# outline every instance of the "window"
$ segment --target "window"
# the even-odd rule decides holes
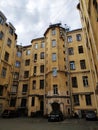
[[[56,45],[56,40],[52,40],[52,47],[55,47]]]
[[[70,61],[70,70],[75,70],[75,61]]]
[[[91,95],[85,95],[86,105],[92,105],[91,100]]]
[[[17,55],[16,53],[17,57],[21,57],[22,53],[23,52],[17,51]]]
[[[44,89],[44,80],[40,80],[40,89]]]
[[[4,95],[3,94],[3,87],[4,86],[0,85],[0,96]]]
[[[43,41],[41,44],[41,48],[45,48],[45,43]]]
[[[75,105],[76,106],[80,105],[79,100],[79,95],[73,95],[74,106]]]
[[[16,103],[16,98],[11,98],[10,103],[10,107],[15,107]]]
[[[32,83],[32,89],[36,89],[36,80],[33,80]]]
[[[20,67],[20,63],[21,65],[20,61],[16,61],[15,66],[16,67]]]
[[[53,53],[52,56],[52,61],[56,61],[56,53]]]
[[[76,34],[76,37],[77,41],[81,41],[82,39],[81,34]]]
[[[11,43],[12,43],[11,39],[8,38],[7,43],[8,46],[11,47]]]
[[[3,24],[4,22],[4,18],[3,20],[2,16],[0,16],[0,24]]]
[[[14,79],[18,80],[19,78],[19,74],[20,73],[16,72],[14,74]]]
[[[38,61],[37,60],[37,54],[34,54],[34,62]]]
[[[80,63],[81,69],[86,69],[86,67],[85,60],[80,60]]]
[[[68,36],[67,39],[68,44],[69,43],[72,42],[72,36]]]
[[[58,86],[57,85],[53,85],[53,94],[58,94]]]
[[[4,35],[2,31],[0,31],[0,40],[2,40]]]
[[[24,78],[28,78],[29,76],[29,71],[24,71]]]
[[[21,107],[26,107],[26,103],[27,101],[24,97],[21,101]]]
[[[30,59],[26,59],[28,60],[25,60],[25,66],[29,66],[30,64]]]
[[[28,88],[28,84],[23,84],[22,93],[26,93]]]
[[[38,49],[38,43],[35,43],[34,48],[37,49]]]
[[[73,47],[69,48],[68,47],[68,51],[69,55],[73,55],[74,53]]]
[[[37,67],[35,66],[34,66],[34,73],[35,75],[37,71]]]
[[[26,50],[26,55],[30,55],[30,50]]]
[[[41,52],[40,55],[40,59],[44,59],[44,52]]]
[[[85,87],[88,86],[88,76],[84,76],[82,77],[83,81],[83,84]]]
[[[35,104],[35,97],[32,97],[31,106],[34,106]]]
[[[83,53],[83,46],[78,46],[78,51],[79,53]]]
[[[52,70],[52,74],[54,77],[57,76],[57,68],[53,68]]]
[[[40,68],[40,73],[44,73],[44,65],[41,65]]]
[[[10,26],[9,31],[9,32],[12,36],[14,32],[14,31]]]
[[[56,35],[56,30],[54,29],[52,29],[52,35]]]
[[[77,88],[78,87],[77,82],[77,78],[75,77],[70,78],[72,79],[72,87]]]
[[[4,60],[8,61],[9,59],[9,53],[7,52],[5,52]]]
[[[4,67],[3,66],[1,76],[4,77],[6,77],[6,73],[7,69]]]

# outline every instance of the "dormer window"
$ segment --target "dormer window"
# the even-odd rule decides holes
[[[4,22],[4,18],[3,20],[2,16],[0,16],[0,24],[3,24]]]
[[[9,31],[9,32],[12,36],[14,32],[14,31],[10,26]]]

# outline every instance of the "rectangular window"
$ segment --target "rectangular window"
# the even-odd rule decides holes
[[[35,104],[35,97],[32,97],[31,106],[34,106]]]
[[[29,71],[24,71],[24,78],[28,78],[29,76]]]
[[[73,99],[74,103],[75,106],[79,106],[80,105],[79,100],[79,95],[73,95]]]
[[[82,77],[83,81],[83,84],[85,87],[88,86],[88,76],[84,76]]]
[[[70,61],[70,70],[75,70],[75,61]]]
[[[38,61],[37,60],[37,54],[34,54],[34,62]]]
[[[0,40],[2,40],[4,35],[2,31],[0,31]]]
[[[81,34],[76,34],[76,37],[77,41],[81,41],[82,39]]]
[[[14,31],[10,26],[9,31],[9,32],[12,36],[14,32]]]
[[[34,65],[34,73],[36,76],[37,69],[36,65],[35,67]]]
[[[7,52],[5,52],[4,60],[8,61],[9,59],[9,53]]]
[[[7,43],[8,46],[11,47],[11,43],[12,43],[11,39],[8,38]]]
[[[1,76],[3,77],[7,77],[6,76],[7,69],[4,67],[3,66]]]
[[[86,69],[86,65],[85,60],[80,60],[80,65],[81,69]]]
[[[56,61],[56,53],[53,53],[52,56],[52,61]]]
[[[82,53],[83,53],[83,46],[78,46],[78,50],[79,54]]]
[[[3,87],[4,86],[0,85],[0,96],[4,95],[3,94]]]
[[[56,47],[56,40],[52,40],[52,47]]]
[[[26,50],[26,55],[30,55],[30,50]]]
[[[19,72],[15,72],[13,76],[14,79],[18,80],[19,78]]]
[[[40,68],[40,73],[44,73],[44,65],[41,65]]]
[[[76,77],[72,77],[72,87],[77,88],[78,87],[77,82],[77,78]]]
[[[16,53],[17,57],[21,57],[22,53],[21,51],[17,51],[17,55]]]
[[[30,59],[26,59],[28,60],[25,60],[25,66],[29,66],[30,64]]]
[[[52,35],[56,35],[56,30],[54,29],[52,29]]]
[[[92,105],[91,100],[91,95],[85,95],[86,105]]]
[[[72,46],[71,48],[68,48],[68,54],[70,55],[74,55],[74,51]]]
[[[43,41],[41,44],[41,48],[45,48],[45,43]]]
[[[20,67],[20,61],[16,61],[15,66],[16,67]]]
[[[54,77],[57,76],[57,68],[53,68],[52,70],[52,74]]]
[[[67,39],[68,44],[69,43],[72,42],[72,36],[68,36]]]
[[[26,103],[27,101],[24,97],[21,101],[21,107],[26,107]]]
[[[58,86],[57,85],[53,85],[53,94],[58,94]]]
[[[32,89],[36,89],[36,80],[33,80],[32,83]]]
[[[40,89],[44,89],[44,80],[40,80]]]
[[[15,107],[16,103],[16,98],[11,98],[10,103],[10,107]]]
[[[38,43],[35,43],[34,48],[37,49],[38,49]]]
[[[26,93],[28,88],[28,84],[23,84],[22,93]]]
[[[41,52],[40,55],[40,59],[44,59],[44,54],[45,56],[44,52]]]

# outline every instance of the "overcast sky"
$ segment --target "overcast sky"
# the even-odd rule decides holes
[[[80,0],[0,0],[0,9],[4,14],[7,18],[7,22],[11,22],[14,26],[16,28],[16,32],[18,36],[17,43],[18,44],[22,43],[22,45],[29,45],[31,44],[31,40],[35,38],[43,37],[43,35],[46,30],[49,26],[51,24],[53,24],[61,22],[63,24],[61,25],[67,24],[71,29],[72,30],[74,29],[81,28],[81,25],[79,13],[76,7],[76,6],[79,1]]]

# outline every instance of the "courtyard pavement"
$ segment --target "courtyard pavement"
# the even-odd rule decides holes
[[[6,119],[0,118],[0,130],[98,130],[98,121],[87,121],[84,119],[65,119],[64,121],[60,122],[48,122],[48,120],[43,118],[16,118]]]

